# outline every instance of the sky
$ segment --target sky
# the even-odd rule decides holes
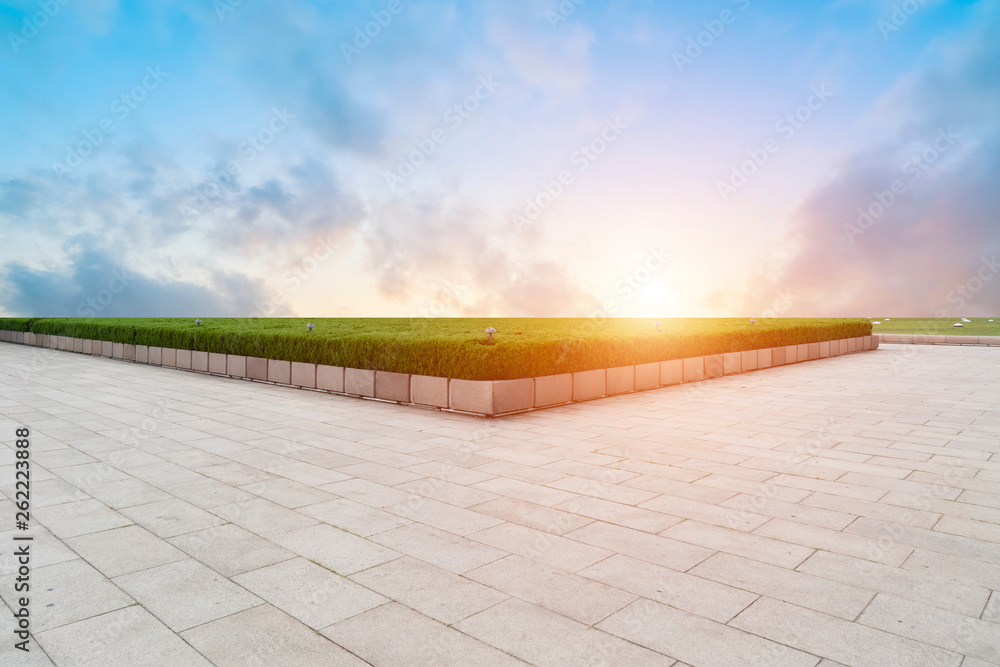
[[[239,317],[493,316],[768,317],[782,316],[1000,316],[1000,1],[896,0],[658,2],[651,0],[540,0],[316,2],[19,0],[0,5],[0,316]]]

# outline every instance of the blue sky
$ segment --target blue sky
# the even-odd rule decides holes
[[[564,315],[699,316],[762,315],[993,315],[1000,309],[994,255],[999,250],[1000,2],[771,2],[743,0],[700,3],[625,1],[242,3],[52,0],[9,3],[0,8],[3,149],[0,153],[0,315],[82,315],[118,272],[121,289],[99,306],[99,315],[252,316]]]

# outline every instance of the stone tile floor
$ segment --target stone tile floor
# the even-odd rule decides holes
[[[974,667],[1000,661],[1000,349],[903,346],[584,403],[494,421],[0,343],[0,518],[0,595],[14,606],[14,428],[24,424],[32,429],[32,652],[14,650],[12,613],[0,614],[1,665],[361,665],[940,665]]]

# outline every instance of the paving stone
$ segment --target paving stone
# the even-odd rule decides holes
[[[233,524],[227,524],[170,538],[168,542],[179,550],[178,553],[192,557],[226,577],[230,577],[251,570],[294,558],[295,554],[271,542]]]
[[[573,667],[577,665],[642,665],[659,666],[675,664],[671,658],[622,640],[532,604],[514,599],[510,599],[459,623],[455,627],[462,632],[477,638],[531,664]]]
[[[818,662],[816,657],[789,647],[708,619],[646,599],[641,599],[597,624],[596,628],[693,665],[717,665],[721,667],[741,667],[747,665],[790,666],[813,667]]]
[[[135,665],[149,664],[152,657],[164,664],[179,667],[209,667],[212,663],[141,606],[133,605],[128,607],[40,633],[37,637],[39,644],[60,666],[87,665],[99,664],[108,667],[131,667]]]
[[[952,651],[990,662],[1000,664],[1000,625],[989,621],[967,616],[883,594],[879,594],[857,619],[859,623]]]
[[[560,535],[588,524],[594,520],[564,511],[511,498],[502,497],[470,508],[476,511],[506,521],[553,534]]]
[[[258,597],[248,592],[197,561],[188,559],[116,577],[113,581],[171,629],[178,632],[224,617],[262,603]]]
[[[74,559],[40,567],[35,563],[31,563],[29,600],[31,616],[31,629],[33,633],[40,633],[128,606],[134,603],[133,599],[117,587],[92,566],[82,559]],[[12,571],[0,578],[0,587],[6,599],[13,600],[16,573]]]
[[[84,500],[34,509],[31,516],[44,525],[56,536],[63,539],[129,525],[133,521],[96,500]]]
[[[67,539],[65,543],[105,576],[110,578],[164,564],[182,560],[188,557],[184,553],[142,527],[133,525]]]
[[[674,570],[624,555],[615,555],[577,573],[580,575],[641,596],[723,623],[727,622],[757,599],[758,595],[744,590]]]
[[[273,538],[292,531],[316,524],[316,520],[301,513],[283,507],[274,503],[259,498],[253,500],[220,506],[212,509],[212,513],[265,538]]]
[[[310,627],[317,630],[385,603],[387,599],[382,596],[303,558],[297,558],[234,576],[233,581]]]
[[[592,625],[632,602],[638,596],[580,576],[517,556],[513,555],[466,573],[465,577],[586,624]]]
[[[410,557],[404,557],[360,572],[350,577],[353,581],[448,625],[488,608],[506,599],[506,595],[446,570]]]
[[[388,547],[393,550],[430,563],[447,570],[460,574],[507,556],[508,552],[491,547],[463,537],[421,524],[413,524],[372,535],[371,540]]]
[[[264,604],[183,632],[180,636],[219,667],[243,667],[247,665],[293,664],[304,667],[323,667],[328,666],[363,667],[366,663],[287,614],[268,604]]]
[[[281,534],[273,539],[276,543],[289,550],[307,558],[337,573],[345,576],[398,558],[401,554],[380,544],[327,525],[320,524]]]
[[[801,572],[719,552],[693,568],[688,573],[776,599],[795,604],[853,621],[874,597],[872,592]],[[862,580],[854,579],[855,583],[862,584]]]
[[[813,654],[827,656],[844,664],[871,667],[926,665],[958,666],[962,661],[961,655],[862,625],[765,597],[761,598],[730,623],[731,627],[738,628]]]
[[[323,634],[373,665],[389,665],[420,664],[462,667],[466,665],[523,665],[524,663],[496,649],[396,603],[390,603],[324,629]],[[394,641],[386,641],[385,637],[392,637]]]
[[[814,552],[813,548],[806,547],[756,534],[749,534],[741,531],[718,527],[693,521],[685,521],[662,532],[662,536],[693,545],[697,545],[707,549],[721,551],[754,559],[782,567],[793,568],[802,562]]]
[[[611,551],[584,544],[549,533],[510,523],[506,523],[469,535],[471,539],[481,542],[537,562],[547,564],[573,573],[613,555]]]
[[[120,512],[161,538],[167,538],[223,524],[224,520],[189,503],[176,498],[173,499],[124,508]]]
[[[605,522],[594,522],[584,527],[566,534],[568,538],[605,549],[609,551],[626,554],[680,571],[685,571],[712,555],[714,550],[708,549],[663,537]]]

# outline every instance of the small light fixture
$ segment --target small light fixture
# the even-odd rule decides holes
[[[657,321],[653,323],[655,327],[658,332],[660,331],[660,327],[661,325],[660,321]]]
[[[314,324],[310,323],[309,322],[306,326],[309,332],[312,332],[314,328]]]
[[[491,327],[490,327],[486,329],[484,333],[488,334],[488,342],[492,344],[493,342],[493,334],[497,332],[495,328]]]
[[[751,326],[755,326],[757,324],[757,320],[755,318],[751,318],[750,321],[749,320]]]
[[[195,322],[196,326],[200,326],[202,324],[202,320],[198,319],[196,319]]]
[[[962,327],[965,326],[961,323],[956,323],[952,326],[957,327]]]
[[[879,325],[882,323],[879,321],[873,321],[872,324],[875,325]]]

